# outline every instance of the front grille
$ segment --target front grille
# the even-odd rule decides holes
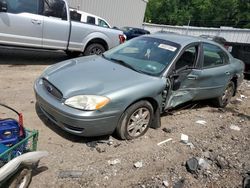
[[[47,92],[51,94],[51,95],[60,100],[64,97],[63,96],[61,92],[47,80],[44,78],[43,79],[43,85]]]

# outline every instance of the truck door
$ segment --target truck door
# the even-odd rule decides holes
[[[39,15],[40,8],[41,8],[40,4],[40,0],[0,0],[0,43],[2,44],[19,46],[40,47],[42,46],[42,34],[43,20],[43,16]]]
[[[70,33],[70,21],[68,13],[68,9],[67,5],[64,1],[60,0],[44,0],[44,11],[43,13],[45,17],[44,17],[43,38],[42,45],[43,43],[43,48],[58,49],[66,50],[67,49],[68,41]]]

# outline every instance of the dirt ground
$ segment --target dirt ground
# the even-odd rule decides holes
[[[133,187],[137,188],[152,187],[209,187],[213,188],[218,187],[242,187],[242,179],[250,169],[250,81],[245,80],[239,89],[237,95],[225,109],[218,109],[211,106],[209,102],[191,104],[187,107],[177,109],[161,117],[162,127],[156,130],[151,129],[141,138],[130,141],[117,140],[113,135],[95,138],[83,138],[70,135],[61,130],[47,120],[36,108],[33,87],[34,80],[38,77],[47,66],[67,58],[63,53],[51,52],[39,52],[16,50],[0,49],[0,101],[24,113],[25,127],[39,130],[39,138],[38,149],[49,151],[49,156],[40,162],[40,167],[34,173],[30,188],[57,187],[63,188],[88,187]],[[186,161],[194,156],[205,160],[205,165],[201,166],[194,174],[188,172],[186,168]],[[181,134],[189,135],[189,145],[180,142]],[[0,108],[0,118],[13,115]],[[196,120],[206,120],[206,125],[197,124]],[[173,139],[159,146],[156,144],[170,138]],[[238,130],[231,129],[233,125],[237,126]],[[135,167],[135,163],[140,166]]]

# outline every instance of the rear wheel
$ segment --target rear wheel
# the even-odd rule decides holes
[[[116,129],[116,131],[118,135],[121,139],[128,139],[128,140],[132,139],[137,138],[145,134],[149,127],[152,122],[153,116],[153,108],[151,104],[147,101],[140,101],[130,106],[123,114]]]
[[[224,108],[230,101],[234,94],[235,89],[235,85],[231,80],[226,87],[222,95],[219,97],[215,99],[214,98],[214,103],[216,107],[219,107]]]
[[[91,55],[99,55],[105,52],[105,49],[101,44],[95,43],[88,45],[84,52],[85,57],[86,56]]]

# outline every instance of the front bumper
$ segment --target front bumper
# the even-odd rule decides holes
[[[121,112],[113,112],[91,111],[83,111],[71,108],[65,105],[47,92],[42,85],[40,85],[37,80],[34,87],[37,102],[41,110],[47,118],[48,118],[54,123],[64,130],[72,134],[80,136],[96,136],[107,135],[113,133],[118,123]]]

